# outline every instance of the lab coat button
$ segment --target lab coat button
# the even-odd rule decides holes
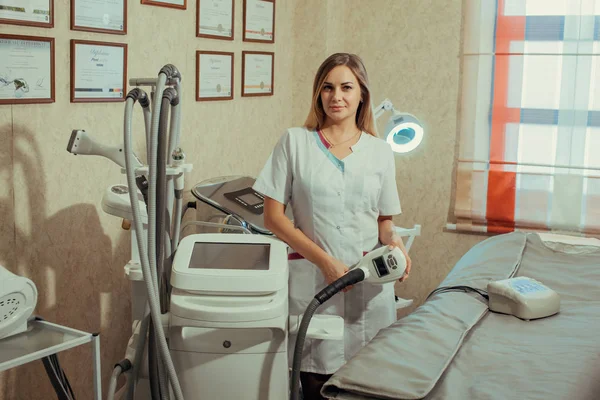
[[[340,230],[341,229],[340,226],[336,226],[336,229]]]
[[[342,193],[338,191],[337,193],[339,197],[341,194]]]

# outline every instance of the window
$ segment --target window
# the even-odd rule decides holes
[[[460,137],[454,204],[454,220],[450,221],[457,230],[482,231],[501,233],[516,229],[563,230],[600,235],[600,0],[466,0],[465,5],[465,18],[462,60],[462,86]]]

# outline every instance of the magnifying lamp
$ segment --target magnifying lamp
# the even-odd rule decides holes
[[[391,111],[392,115],[387,124],[384,133],[384,138],[391,146],[393,151],[397,153],[407,153],[419,146],[422,141],[424,132],[423,127],[419,120],[413,115],[406,113],[402,113],[395,109],[392,103],[389,99],[385,99],[381,104],[374,109],[374,116],[376,120],[387,111]]]

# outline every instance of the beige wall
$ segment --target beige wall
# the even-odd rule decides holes
[[[129,34],[122,36],[69,31],[69,0],[55,0],[56,22],[53,29],[0,26],[0,33],[47,36],[56,38],[56,104],[45,105],[0,106],[1,171],[0,206],[0,262],[14,272],[33,278],[39,289],[38,314],[50,321],[101,334],[104,392],[113,363],[121,359],[130,333],[129,288],[122,269],[129,256],[129,233],[120,229],[120,221],[102,212],[99,202],[107,185],[126,181],[114,163],[100,157],[74,157],[65,151],[71,129],[83,127],[104,143],[122,143],[123,104],[70,104],[69,99],[69,42],[71,38],[129,43],[129,77],[154,76],[166,62],[178,66],[185,82],[182,145],[195,169],[186,178],[188,184],[219,175],[258,173],[283,128],[302,124],[308,109],[313,76],[320,62],[333,51],[348,51],[360,54],[368,66],[375,104],[388,96],[398,108],[415,114],[425,122],[428,132],[422,147],[413,154],[397,158],[398,185],[404,212],[394,221],[401,226],[423,225],[423,231],[411,250],[414,267],[410,280],[398,287],[400,295],[420,301],[439,283],[459,257],[481,238],[442,232],[450,200],[458,98],[461,0],[446,1],[444,16],[430,4],[412,0],[278,0],[275,45],[242,43],[242,0],[236,0],[236,40],[229,42],[194,37],[196,1],[188,0],[188,11],[141,5],[138,0],[129,0]],[[235,51],[235,99],[228,102],[195,102],[195,50]],[[275,95],[263,98],[240,98],[241,50],[275,51]],[[40,361],[0,374],[0,399],[47,399],[51,390]],[[88,346],[61,353],[60,359],[78,397],[91,399],[91,351]],[[143,131],[139,116],[134,123],[140,139]]]

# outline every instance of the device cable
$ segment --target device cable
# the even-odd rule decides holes
[[[177,400],[183,400],[183,395],[169,353],[163,328],[161,323],[160,308],[158,301],[156,278],[153,273],[156,265],[156,257],[151,255],[155,251],[147,251],[141,235],[136,235],[144,279],[149,302],[151,315],[154,321],[158,321],[154,328],[158,340],[159,348],[165,359],[172,387]],[[130,199],[134,216],[134,221],[137,232],[143,232],[136,190],[135,173],[132,169],[133,165],[131,143],[131,112],[135,99],[128,95],[126,106],[125,127],[126,168]],[[150,226],[150,222],[154,223],[155,213],[155,182],[152,176],[156,167],[155,149],[154,147],[150,157],[149,206],[148,212],[149,226],[148,233],[149,239],[148,244],[155,245],[155,225]],[[158,121],[156,111],[153,116],[151,147],[155,146],[154,135],[158,129]],[[160,90],[164,87],[167,77],[163,67],[159,74],[158,83]],[[155,107],[160,109],[160,98]]]
[[[489,295],[488,297],[487,291],[469,286],[459,285],[457,286],[451,286],[439,287],[434,290],[427,296],[426,300],[435,295],[443,293],[461,291],[466,293],[468,292],[472,292],[476,293],[482,297],[486,300],[489,300]]]
[[[298,330],[293,357],[291,385],[291,400],[300,400],[299,388],[300,384],[300,371],[304,344],[309,324],[312,317],[319,306],[348,286],[355,284],[364,280],[366,275],[362,268],[357,268],[350,271],[326,287],[314,296],[304,313]]]
[[[159,125],[159,117],[162,98],[159,96],[155,96],[154,103],[154,113],[153,113],[150,157],[149,164],[149,195],[148,242],[150,269],[151,274],[157,270],[156,249],[156,180],[157,158],[157,140]],[[158,346],[160,350],[162,360],[166,365],[168,374],[176,400],[183,400],[183,395],[169,351],[165,335],[160,316],[160,306],[158,303],[158,285],[156,281],[156,276],[152,275],[154,287],[148,287],[148,289],[154,289],[153,293],[148,293],[150,300],[150,307],[156,333]],[[160,71],[156,89],[156,93],[162,93],[166,82],[168,78],[179,80],[180,76],[176,68],[172,65],[166,65]]]

